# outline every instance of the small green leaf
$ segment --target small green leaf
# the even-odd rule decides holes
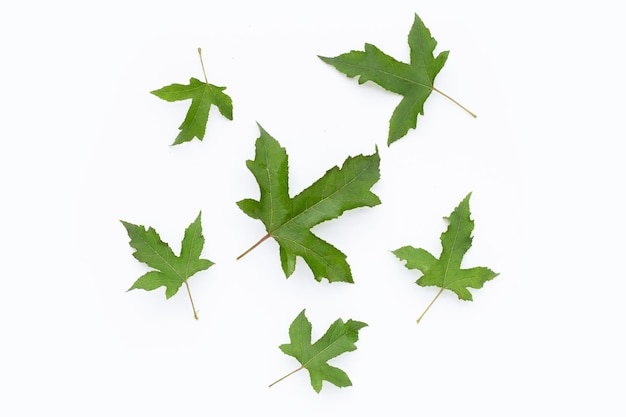
[[[290,326],[289,331],[290,343],[278,346],[284,353],[297,359],[302,366],[269,385],[271,386],[300,370],[305,369],[309,371],[311,384],[315,391],[319,393],[325,380],[339,387],[346,387],[352,385],[351,381],[346,373],[341,369],[328,365],[329,360],[343,353],[356,350],[355,344],[358,340],[358,331],[368,324],[351,319],[344,323],[341,319],[335,321],[321,338],[311,345],[311,335],[312,327],[303,310],[296,318]]]
[[[168,244],[162,241],[155,229],[151,227],[147,229],[143,226],[121,221],[130,237],[130,246],[135,249],[133,255],[136,259],[154,269],[139,277],[128,291],[135,289],[153,290],[163,286],[167,289],[165,293],[167,299],[175,295],[184,283],[189,291],[187,280],[196,273],[211,267],[214,263],[209,260],[200,258],[205,239],[202,234],[201,213],[199,213],[195,221],[190,224],[185,231],[182,243],[180,256],[175,255]],[[198,319],[190,291],[188,292],[194,313],[194,317]]]
[[[472,301],[472,295],[467,288],[481,289],[485,282],[495,278],[498,274],[485,267],[476,267],[468,269],[461,269],[462,259],[471,246],[474,223],[470,216],[470,209],[469,204],[471,193],[469,193],[446,219],[449,223],[447,230],[441,235],[442,253],[438,259],[424,249],[418,249],[411,246],[404,246],[392,252],[400,259],[406,261],[406,269],[418,269],[423,275],[415,282],[422,287],[435,286],[441,288],[437,295],[418,320],[419,321],[445,288],[452,291],[462,300]]]
[[[195,137],[202,141],[204,137],[207,123],[211,106],[215,105],[223,116],[230,120],[233,120],[233,108],[231,98],[223,92],[227,87],[220,87],[207,83],[205,74],[205,83],[192,77],[187,85],[179,84],[172,84],[150,92],[160,98],[169,102],[191,99],[192,101],[185,118],[179,128],[180,132],[174,141],[173,145],[179,144],[190,141]],[[202,63],[201,51],[199,47],[200,58]],[[203,71],[204,73],[204,65],[202,62]]]

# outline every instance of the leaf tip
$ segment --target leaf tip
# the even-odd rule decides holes
[[[357,334],[357,341],[358,339],[358,331],[361,329],[369,326],[367,323],[355,320],[350,319],[345,323],[354,330]]]
[[[330,64],[330,62],[332,58],[319,55],[316,56],[322,61],[328,64]]]
[[[265,136],[269,136],[272,137],[269,134],[259,122],[256,122],[257,126],[259,129],[260,135],[261,137]]]
[[[124,227],[128,235],[132,238],[132,234],[137,230],[142,228],[142,226],[139,226],[129,222],[122,220],[120,220],[121,223]]]
[[[390,147],[392,143],[393,143],[404,137],[408,131],[407,129],[407,132],[403,134],[399,134],[391,131],[391,127],[390,125],[390,129],[387,142],[387,146]]]

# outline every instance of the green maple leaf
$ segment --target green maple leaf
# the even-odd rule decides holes
[[[358,340],[358,331],[368,324],[350,319],[345,323],[340,319],[336,320],[329,328],[324,335],[313,344],[311,344],[311,333],[312,327],[303,310],[291,324],[289,329],[290,343],[278,346],[284,353],[297,359],[301,363],[300,367],[272,383],[270,387],[302,369],[309,370],[311,384],[315,391],[319,393],[325,380],[339,387],[345,387],[353,385],[347,374],[342,370],[327,364],[329,360],[345,352],[353,351],[357,349],[355,344]]]
[[[442,253],[438,259],[424,249],[418,249],[411,246],[404,246],[392,252],[400,259],[406,261],[406,268],[420,270],[423,275],[415,282],[422,287],[435,286],[441,289],[417,321],[418,323],[434,302],[445,289],[452,291],[462,300],[472,301],[472,295],[467,288],[482,288],[483,284],[497,276],[498,274],[485,267],[476,267],[468,269],[461,269],[462,259],[471,246],[474,223],[470,216],[470,209],[469,204],[470,192],[446,219],[449,223],[447,230],[441,235]]]
[[[434,87],[434,80],[446,62],[449,51],[441,52],[436,58],[433,53],[437,43],[416,13],[414,21],[408,37],[408,42],[410,49],[410,64],[401,62],[387,55],[374,45],[366,43],[363,51],[353,51],[332,58],[319,56],[321,60],[333,66],[339,71],[350,77],[359,76],[358,81],[360,85],[370,80],[387,90],[404,96],[392,115],[389,126],[388,145],[405,136],[409,130],[416,127],[418,115],[424,113],[424,103],[433,90],[438,92],[458,105],[474,117],[475,115],[453,99]]]
[[[237,203],[243,212],[255,219],[260,219],[265,225],[267,234],[249,249],[237,258],[238,260],[269,237],[273,237],[279,244],[282,269],[288,278],[295,269],[297,255],[302,257],[311,269],[317,281],[326,278],[331,282],[341,281],[353,283],[352,275],[344,254],[336,248],[313,234],[310,229],[317,224],[340,216],[344,211],[365,206],[371,207],[380,204],[380,199],[369,190],[380,177],[379,169],[380,159],[377,152],[368,156],[361,155],[347,158],[340,169],[336,166],[327,171],[325,175],[293,198],[289,197],[288,184],[288,157],[285,149],[260,126],[260,136],[256,142],[255,160],[247,160],[247,166],[255,177],[260,189],[260,200],[246,199]]]
[[[195,318],[199,319],[197,315],[187,280],[196,273],[210,267],[215,263],[206,259],[200,259],[205,240],[202,234],[201,213],[199,213],[195,221],[190,224],[185,231],[181,246],[180,256],[176,256],[168,244],[162,241],[156,230],[151,227],[147,229],[143,226],[121,221],[130,237],[130,246],[135,249],[133,256],[153,269],[137,279],[128,291],[135,289],[154,290],[162,286],[166,288],[165,294],[167,299],[175,295],[183,284],[186,286]]]
[[[204,137],[207,123],[211,106],[215,105],[223,116],[230,120],[233,120],[233,108],[231,98],[223,92],[226,88],[209,84],[204,74],[205,83],[195,78],[190,78],[189,84],[172,84],[150,92],[158,97],[169,102],[192,99],[192,101],[185,118],[179,128],[180,132],[173,143],[173,145],[179,144],[190,141],[195,137],[202,141]],[[201,53],[201,49],[197,48],[200,55]],[[204,73],[204,65],[202,63],[203,73]],[[199,56],[202,62],[202,56]]]

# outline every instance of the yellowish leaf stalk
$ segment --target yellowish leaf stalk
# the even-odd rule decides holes
[[[236,258],[236,260],[239,260],[240,259],[251,251],[258,246],[264,241],[270,237],[271,235],[268,233],[262,238],[252,246],[243,253]]]
[[[444,290],[444,288],[441,288],[439,292],[437,294],[424,311],[417,320],[417,324],[419,324],[421,320],[434,303]]]
[[[184,283],[186,287],[191,304],[194,316],[194,317],[197,321],[199,318],[196,311],[193,299],[191,293],[189,285],[186,279],[184,282]]]
[[[474,118],[477,118],[477,115],[461,104],[457,101],[440,90],[439,90],[433,86],[432,90],[440,94],[460,107],[470,115]]]
[[[299,371],[305,368],[302,366],[297,369],[294,370],[282,377],[275,381],[269,385],[270,388],[274,385],[290,376]]]
[[[204,77],[206,83],[208,84],[207,76],[206,75],[204,63],[203,61],[201,48],[198,48],[198,52],[201,64]]]

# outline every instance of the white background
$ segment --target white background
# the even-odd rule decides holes
[[[577,415],[624,416],[625,363],[624,356],[624,215],[623,41],[626,35],[615,1],[326,1],[208,1],[4,2],[0,9],[1,66],[0,235],[0,414],[10,416],[56,415],[75,416],[188,416],[266,414],[274,416],[360,414],[451,416],[465,413],[484,416]],[[381,150],[381,179],[373,188],[384,204],[352,211],[313,230],[347,254],[356,284],[316,282],[302,260],[288,281],[281,272],[277,244],[269,240],[238,262],[234,258],[264,234],[263,225],[240,212],[235,201],[258,197],[258,188],[244,161],[253,157],[258,122],[287,149],[290,159],[290,192],[294,195],[348,156]],[[406,37],[417,12],[450,58],[434,84],[479,114],[475,120],[441,96],[431,96],[416,129],[390,147],[385,146],[389,118],[400,98],[372,84],[358,85],[315,57],[334,56],[371,42],[399,60],[408,60]],[[389,251],[410,243],[439,255],[443,218],[470,190],[475,239],[464,266],[486,265],[501,274],[474,294],[474,302],[461,302],[451,293],[441,297],[418,326],[414,321],[438,290],[415,285],[418,274],[405,268]],[[166,302],[163,290],[124,292],[148,268],[134,260],[121,220],[155,227],[177,253],[184,230],[201,209],[206,242],[203,255],[217,265],[189,279],[201,320],[195,322],[184,290]],[[341,389],[326,383],[318,395],[302,371],[270,389],[266,385],[299,365],[279,350],[292,320],[305,307],[317,339],[336,318],[366,321],[355,351],[331,361],[350,375],[354,386]],[[203,47],[209,82],[226,87],[235,104],[233,123],[212,110],[204,140],[171,147],[189,103],[166,103],[148,91],[202,75],[195,48]]]

